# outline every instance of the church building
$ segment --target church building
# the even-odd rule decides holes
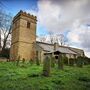
[[[27,60],[35,59],[37,56],[39,60],[43,61],[44,57],[44,53],[52,53],[53,56],[53,53],[57,51],[66,56],[69,58],[75,58],[79,56],[84,56],[84,51],[80,49],[70,47],[62,46],[58,45],[57,43],[53,44],[50,44],[36,41],[36,31],[37,21],[37,17],[29,14],[25,12],[21,11],[13,18],[12,33],[11,45],[10,52],[10,60],[17,60],[19,56],[22,61],[23,57],[26,61]]]

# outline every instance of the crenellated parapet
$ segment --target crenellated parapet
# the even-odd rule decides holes
[[[37,16],[32,15],[29,13],[25,12],[21,10],[20,10],[14,18],[13,21],[19,17],[20,16],[24,16],[32,19],[36,21],[37,21]]]

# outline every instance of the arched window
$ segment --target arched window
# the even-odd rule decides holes
[[[30,22],[27,22],[27,28],[30,28]]]

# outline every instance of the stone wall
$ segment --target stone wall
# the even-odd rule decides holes
[[[13,20],[12,35],[11,47],[10,54],[10,59],[12,60],[16,60],[18,57],[19,55],[21,59],[25,58],[27,60],[34,59],[36,54],[35,49],[33,45],[34,42],[35,44],[36,40],[36,26],[37,18],[35,16],[28,14],[25,12],[20,11],[14,18]],[[28,21],[30,23],[30,27],[28,29],[27,25]]]

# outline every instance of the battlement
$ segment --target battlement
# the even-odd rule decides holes
[[[23,12],[21,9],[16,16],[15,16],[13,20],[14,20],[20,16],[24,16],[30,18],[31,18],[37,21],[37,17],[33,15],[32,15],[29,13]]]

